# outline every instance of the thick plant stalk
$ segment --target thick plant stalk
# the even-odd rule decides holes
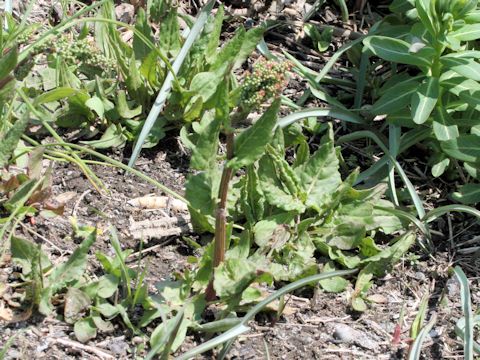
[[[216,212],[215,237],[214,242],[213,270],[223,262],[224,260],[226,248],[226,234],[227,200],[229,185],[233,173],[233,169],[225,165],[223,169],[218,196],[219,200]],[[227,146],[227,161],[233,158],[234,154],[234,133],[230,131],[227,135],[226,148]],[[215,300],[216,296],[213,286],[213,274],[206,291],[206,300],[211,301]]]

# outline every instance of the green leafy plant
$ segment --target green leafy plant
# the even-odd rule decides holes
[[[112,246],[116,256],[113,258],[101,252],[97,252],[96,256],[102,265],[104,274],[96,280],[88,280],[79,286],[70,288],[65,296],[64,317],[66,322],[73,324],[76,337],[79,341],[84,342],[96,337],[98,331],[105,332],[112,332],[114,328],[112,322],[115,318],[119,317],[127,327],[135,333],[141,334],[139,330],[130,319],[132,312],[137,306],[148,309],[152,307],[148,296],[147,285],[143,283],[145,271],[139,272],[132,270],[126,263],[128,257],[132,254],[132,250],[122,250],[115,228],[111,226],[110,230]]]
[[[41,250],[40,246],[29,241],[15,236],[11,237],[11,245],[10,250],[13,262],[22,269],[21,278],[24,284],[20,284],[25,288],[25,297],[23,302],[25,306],[25,311],[27,319],[34,309],[47,316],[53,310],[52,299],[59,293],[68,288],[79,284],[86,269],[87,254],[89,249],[95,240],[96,234],[96,229],[82,227],[78,227],[76,235],[84,239],[78,247],[71,255],[67,261],[57,265],[52,264],[47,255]]]
[[[317,151],[310,155],[310,149],[298,128],[292,127],[286,134],[275,124],[279,101],[274,101],[260,118],[251,126],[234,136],[235,130],[230,130],[236,119],[244,117],[247,111],[239,107],[229,118],[230,107],[226,107],[221,113],[217,110],[214,116],[202,119],[195,143],[191,142],[192,156],[191,166],[201,172],[189,178],[187,184],[187,197],[191,208],[198,211],[191,216],[197,230],[215,232],[215,248],[211,266],[214,270],[214,280],[210,282],[207,292],[207,299],[212,300],[218,295],[230,295],[221,288],[234,279],[243,279],[247,283],[255,279],[255,272],[269,273],[274,281],[291,281],[320,270],[313,254],[317,251],[344,267],[351,268],[365,266],[360,275],[352,302],[356,309],[364,309],[365,305],[362,299],[374,274],[379,274],[404,253],[416,238],[411,234],[404,235],[393,247],[379,248],[368,234],[375,229],[390,233],[400,229],[403,224],[393,215],[380,216],[378,205],[392,206],[380,198],[386,188],[382,186],[367,190],[357,190],[352,187],[358,173],[352,173],[345,181],[341,179],[337,149],[333,146],[333,134],[331,127],[323,138]],[[219,134],[222,125],[227,137],[227,151],[221,177],[217,174],[221,171],[214,161],[219,144]],[[321,283],[327,290],[342,291],[348,283],[338,279],[332,283]],[[290,163],[284,158],[287,149],[292,153],[294,161]],[[234,255],[229,260],[229,251],[224,254],[229,244],[237,244],[230,251]],[[235,227],[238,223],[245,230],[237,235]],[[325,271],[336,269],[332,262],[325,266]],[[247,77],[245,91],[250,91],[251,82]],[[240,255],[244,259],[241,265],[237,262]],[[236,174],[242,168],[242,175]],[[254,244],[252,250],[247,244]],[[282,79],[277,74],[273,78]],[[261,63],[261,70],[266,67]],[[214,180],[220,177],[219,183]]]
[[[432,150],[431,169],[433,177],[441,176],[448,168],[455,172],[457,162],[464,162],[464,169],[472,182],[461,186],[458,191],[452,195],[454,199],[464,203],[477,203],[480,199],[479,185],[476,181],[478,168],[478,139],[476,117],[478,103],[475,99],[478,88],[478,58],[474,40],[479,36],[475,30],[479,26],[476,22],[477,1],[459,1],[441,2],[399,0],[393,2],[390,8],[395,14],[382,21],[371,36],[366,37],[364,41],[364,53],[368,56],[374,55],[385,61],[393,63],[388,76],[378,88],[373,79],[373,96],[376,100],[368,111],[375,115],[387,115],[387,121],[397,129],[397,149],[400,144],[400,127],[411,128],[409,134],[417,134],[424,133],[421,140]]]

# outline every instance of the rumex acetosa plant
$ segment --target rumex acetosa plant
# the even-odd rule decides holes
[[[460,187],[459,192],[452,195],[456,200],[466,203],[477,203],[480,199],[479,169],[480,157],[480,136],[478,119],[480,86],[480,53],[477,49],[476,40],[480,38],[480,15],[476,0],[433,1],[425,0],[395,0],[390,7],[393,14],[385,18],[374,30],[375,35],[367,36],[363,42],[367,55],[374,55],[391,63],[389,76],[377,93],[378,98],[373,104],[370,110],[374,115],[387,115],[388,123],[407,128],[413,128],[418,141],[423,140],[433,152],[431,161],[432,173],[435,177],[440,176],[448,169],[455,171],[463,171],[456,164],[462,161],[470,182]]]
[[[205,249],[194,284],[195,289],[207,286],[206,300],[214,300],[216,295],[225,300],[240,301],[243,295],[258,296],[258,290],[248,288],[252,282],[292,281],[318,272],[320,268],[313,254],[318,251],[333,262],[324,266],[324,271],[335,270],[334,262],[346,268],[364,267],[351,303],[357,310],[365,309],[363,298],[373,274],[379,274],[409,248],[415,237],[409,234],[401,238],[393,247],[380,248],[369,234],[376,229],[389,234],[401,228],[400,221],[380,208],[393,206],[381,198],[386,188],[382,186],[366,190],[357,190],[352,187],[358,173],[354,172],[343,182],[339,170],[339,156],[333,142],[333,130],[329,126],[317,150],[312,155],[302,136],[288,139],[277,124],[279,102],[276,98],[285,84],[285,72],[290,68],[290,64],[277,64],[260,60],[251,73],[246,76],[239,90],[228,91],[222,86],[215,113],[206,113],[200,122],[194,139],[189,145],[192,151],[191,167],[199,172],[190,176],[186,185],[186,195],[189,200],[193,224],[198,232],[211,232],[215,234],[214,242]],[[250,111],[258,108],[260,99],[265,100],[266,91],[273,95],[272,102],[257,121],[247,128],[242,126]],[[331,291],[342,291],[348,283],[341,278],[321,285]],[[223,163],[220,167],[217,160],[222,132],[226,142],[226,154],[222,155]],[[293,152],[294,161],[290,162],[284,157],[288,150]]]

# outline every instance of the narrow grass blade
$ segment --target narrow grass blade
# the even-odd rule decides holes
[[[425,224],[410,213],[399,209],[397,208],[390,208],[378,206],[374,206],[375,209],[378,209],[383,211],[388,212],[398,217],[409,221],[415,225],[423,234],[425,236],[430,239],[430,232],[428,228]]]
[[[6,341],[4,345],[0,350],[0,359],[2,359],[6,358],[6,355],[9,348],[13,345],[14,341],[18,335],[23,334],[24,330],[20,330],[12,336]]]
[[[240,324],[218,336],[192,349],[186,353],[179,356],[175,360],[185,360],[190,359],[196,356],[216,347],[229,341],[250,330],[250,328],[242,324]]]
[[[30,100],[23,91],[23,90],[17,87],[17,92],[24,101],[28,108],[35,116],[39,118],[43,126],[61,146],[65,147],[67,151],[68,149],[63,140],[60,136],[50,124],[44,118],[44,114],[39,111],[35,108]],[[105,189],[103,190],[108,191],[103,183],[96,175],[84,162],[77,154],[73,153],[72,152],[71,157],[72,161],[76,163],[86,176],[98,192],[101,193],[100,189]],[[39,145],[38,141],[35,145]]]
[[[445,214],[449,212],[464,212],[477,217],[480,220],[480,211],[472,207],[464,205],[456,204],[454,205],[448,205],[437,208],[432,210],[422,219],[426,222],[430,222]]]
[[[406,175],[403,169],[396,159],[390,154],[390,152],[383,142],[381,141],[377,135],[370,131],[365,130],[352,133],[341,137],[337,142],[339,144],[345,142],[356,140],[362,138],[369,138],[373,140],[382,150],[395,167],[399,175],[406,186],[412,200],[417,211],[417,213],[420,219],[425,218],[425,210],[423,204],[416,191],[412,184]]]
[[[290,292],[309,284],[315,283],[321,280],[339,276],[344,276],[351,275],[357,272],[357,268],[352,270],[343,270],[313,275],[299,280],[288,285],[278,290],[256,305],[244,316],[239,324],[226,332],[216,337],[176,358],[176,360],[186,360],[194,357],[219,345],[224,344],[222,351],[218,358],[223,358],[228,351],[235,338],[250,329],[245,325],[259,313],[266,306],[273,301]]]
[[[356,86],[356,91],[354,101],[354,109],[360,109],[362,104],[364,90],[366,85],[366,81],[367,71],[369,63],[369,56],[368,52],[364,49],[361,56],[360,64]]]
[[[338,60],[342,54],[349,50],[351,48],[358,44],[361,44],[365,37],[363,36],[341,47],[331,58],[325,65],[322,70],[316,78],[317,82],[321,82],[322,80],[332,68]],[[370,33],[374,32],[371,29]]]
[[[466,276],[461,267],[457,266],[454,269],[455,274],[460,283],[461,289],[461,299],[465,322],[464,333],[464,359],[469,360],[473,360],[474,355],[473,350],[474,339],[473,336],[473,318],[470,291],[468,280]]]
[[[282,128],[286,127],[299,120],[310,117],[330,117],[353,123],[360,124],[366,124],[366,120],[357,115],[350,111],[341,109],[310,108],[292,113],[278,120],[276,126]]]
[[[316,13],[325,2],[327,0],[316,0],[315,2],[309,10],[304,16],[303,21],[306,22]]]
[[[133,167],[141,151],[143,145],[164,106],[170,92],[174,78],[178,72],[195,40],[202,30],[208,18],[208,16],[215,2],[214,0],[210,0],[201,11],[194,25],[189,33],[187,38],[172,66],[174,72],[169,72],[160,90],[153,106],[148,115],[144,125],[134,147],[132,155],[129,161],[129,166]]]
[[[435,323],[437,318],[437,317],[436,313],[433,313],[430,320],[422,329],[419,333],[415,340],[412,344],[410,350],[408,358],[408,360],[416,360],[420,359],[422,345],[427,335]]]
[[[110,237],[112,246],[114,250],[115,254],[119,261],[121,270],[121,274],[123,279],[124,285],[127,292],[127,300],[131,305],[132,297],[131,279],[129,275],[129,270],[126,265],[124,256],[123,255],[120,242],[118,236],[117,230],[112,224],[110,227]]]
[[[349,17],[349,13],[348,8],[346,4],[345,0],[337,0],[335,1],[339,6],[341,11],[342,19],[343,22],[348,22]]]
[[[107,163],[117,167],[133,174],[150,183],[169,195],[180,200],[189,205],[188,200],[183,197],[179,194],[145,174],[126,165],[105,155],[95,151],[86,147],[75,144],[61,142],[63,143],[54,143],[44,144],[43,146],[47,147],[62,146],[67,146],[70,148],[75,149],[81,152],[87,153],[100,159]]]
[[[389,124],[389,148],[391,156],[396,160],[399,151],[401,134],[401,130],[400,126]],[[395,179],[394,175],[395,175],[394,167],[392,163],[389,163],[389,184],[393,203],[397,206],[399,206],[399,202],[398,197],[396,192]]]
[[[160,324],[159,326],[165,326],[165,330],[157,340],[156,338],[156,342],[153,346],[153,349],[149,352],[145,358],[145,360],[150,360],[154,358],[159,351],[163,348],[161,359],[168,359],[168,355],[170,351],[172,344],[179,329],[181,324],[184,317],[184,308],[182,308],[176,315],[174,318],[169,320],[165,323]]]
[[[388,158],[387,156],[383,156],[371,166],[367,169],[359,174],[357,178],[354,183],[354,185],[357,185],[376,174],[378,172],[385,166],[388,164]]]
[[[429,296],[428,292],[426,292],[422,298],[417,315],[416,315],[411,327],[410,332],[410,338],[412,339],[416,339],[420,333],[422,329],[423,322],[424,322],[427,311],[427,308]]]

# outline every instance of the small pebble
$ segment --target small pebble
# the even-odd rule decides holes
[[[426,279],[426,275],[424,273],[419,271],[415,273],[415,279],[419,280],[417,281],[424,282]]]
[[[140,336],[136,336],[132,338],[132,340],[133,344],[137,344],[135,345],[142,344],[144,342],[143,338],[140,337]]]
[[[379,345],[366,336],[367,335],[362,332],[358,330],[354,329],[348,325],[340,323],[335,325],[335,330],[333,336],[338,342],[349,344],[353,343],[354,344],[365,349],[369,349],[370,350],[375,348]]]
[[[449,297],[456,297],[460,292],[460,285],[456,277],[452,277],[447,281],[446,285]]]

